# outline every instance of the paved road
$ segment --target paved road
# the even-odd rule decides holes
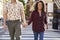
[[[44,40],[60,40],[60,30],[55,30],[51,29],[51,25],[49,25],[49,28],[46,32],[45,30],[44,36]],[[32,28],[30,24],[27,28],[22,28],[22,33],[21,40],[33,40],[34,38],[33,33],[31,28]],[[8,29],[7,28],[5,33],[2,27],[3,26],[0,26],[0,40],[10,40]]]

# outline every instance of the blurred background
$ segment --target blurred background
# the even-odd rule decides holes
[[[45,11],[47,14],[48,27],[49,27],[48,31],[46,31],[44,36],[44,40],[60,40],[60,0],[42,0],[44,2],[45,5]],[[9,37],[9,32],[8,32],[8,29],[6,29],[6,32],[3,30],[3,4],[11,1],[11,0],[0,0],[0,40],[10,40],[10,37]],[[36,2],[41,0],[19,0],[19,1],[21,1],[23,4],[24,5],[24,10],[25,10],[26,19],[28,20],[31,17],[31,13],[34,10],[34,6]],[[30,24],[27,28],[22,28],[22,38],[21,38],[22,40],[33,40],[33,32],[32,32],[32,28]],[[18,0],[17,1],[18,1]]]

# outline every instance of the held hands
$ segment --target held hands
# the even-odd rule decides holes
[[[23,27],[27,27],[28,25],[28,23],[26,22],[24,22],[22,23]]]

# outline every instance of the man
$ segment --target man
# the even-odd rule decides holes
[[[9,32],[11,39],[12,40],[14,40],[14,35],[16,38],[16,40],[20,40],[21,29],[20,24],[21,26],[21,19],[23,23],[22,23],[24,27],[27,25],[25,18],[24,9],[23,4],[22,3],[18,1],[18,2],[15,0],[11,0],[11,2],[6,3],[3,7],[3,11],[4,23],[4,30],[6,30],[6,24],[7,24]]]

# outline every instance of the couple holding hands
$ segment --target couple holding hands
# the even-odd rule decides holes
[[[32,28],[34,36],[34,40],[38,40],[38,34],[40,36],[39,39],[39,40],[43,40],[44,36],[44,30],[45,32],[44,23],[46,25],[46,29],[48,29],[47,18],[46,12],[44,10],[44,5],[43,1],[40,1],[36,2],[35,6],[35,10],[31,13],[31,17],[28,22],[26,22],[25,17],[23,4],[20,2],[15,0],[11,0],[11,2],[4,4],[3,8],[3,12],[4,22],[4,29],[6,29],[6,25],[7,25],[9,32],[9,34],[11,38],[11,40],[14,40],[14,35],[16,38],[16,40],[20,40],[21,30],[21,26],[20,28],[21,22],[22,19],[22,23],[23,27],[25,27],[31,24],[32,22]],[[21,19],[21,20],[20,21],[20,19]],[[6,22],[6,20],[7,20],[7,21]]]

